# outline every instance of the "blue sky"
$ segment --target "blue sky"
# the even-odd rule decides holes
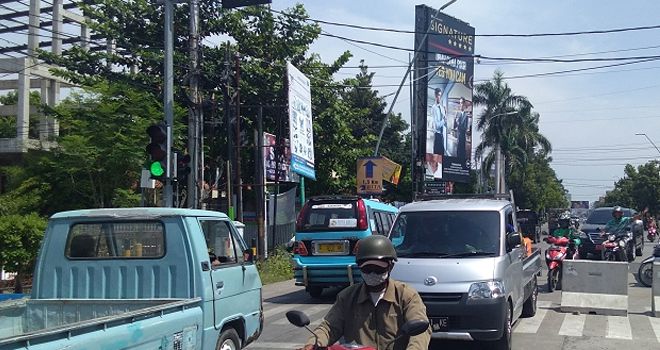
[[[515,93],[527,96],[541,115],[541,132],[549,138],[554,148],[552,166],[569,191],[573,200],[596,200],[622,176],[625,163],[638,165],[660,156],[659,152],[642,136],[634,133],[646,133],[656,144],[660,144],[660,104],[657,100],[660,89],[660,61],[658,61],[550,77],[508,80]],[[480,0],[459,0],[444,11],[448,14],[471,24],[479,34],[567,32],[628,27],[660,24],[660,1],[639,1],[583,0],[578,1]],[[660,29],[610,34],[533,38],[502,38],[476,37],[475,53],[486,56],[526,58],[581,54],[626,49],[635,50],[566,57],[567,58],[645,56],[660,54]],[[412,30],[414,25],[414,6],[421,3],[404,0],[337,0],[331,1],[302,1],[312,18],[356,24]],[[335,38],[321,37],[311,48],[326,61],[331,61],[346,49],[355,55],[350,65],[357,65],[361,58],[369,65],[396,65],[409,60],[407,52],[357,44],[377,54]],[[508,76],[596,66],[611,63],[557,63],[510,64],[483,61],[475,66],[475,79],[488,79],[498,67]],[[413,35],[370,31],[322,25],[323,30],[331,34],[397,46],[413,48]],[[398,84],[405,68],[375,69],[375,85]],[[410,97],[406,86],[394,109],[409,119]],[[274,0],[272,8],[280,10],[301,1]],[[344,69],[336,78],[347,77],[356,70]],[[396,87],[379,87],[382,94],[392,93]],[[445,0],[424,3],[435,8],[441,6]]]

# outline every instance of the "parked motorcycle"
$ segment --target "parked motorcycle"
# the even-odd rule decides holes
[[[629,262],[628,250],[628,246],[631,239],[632,239],[628,233],[617,234],[619,235],[611,234],[604,234],[608,238],[603,242],[602,259],[604,261],[614,261]]]
[[[551,236],[544,239],[547,243],[552,244],[546,251],[546,262],[548,269],[547,283],[549,292],[561,289],[562,263],[564,259],[579,259],[579,253],[575,246],[574,241],[566,237],[557,237]]]
[[[347,344],[341,344],[337,343],[327,347],[318,346],[318,340],[314,334],[308,326],[310,324],[310,320],[306,314],[300,311],[293,310],[286,313],[286,317],[290,323],[298,327],[305,328],[315,336],[316,342],[314,349],[319,350],[378,350],[369,346],[363,346],[355,343]],[[401,326],[398,333],[395,338],[387,345],[386,350],[399,339],[403,337],[409,337],[421,334],[429,328],[429,322],[426,320],[409,320]]]
[[[655,245],[653,254],[642,261],[638,270],[637,277],[638,281],[644,286],[651,287],[653,283],[653,263],[656,258],[660,257],[660,243]]]

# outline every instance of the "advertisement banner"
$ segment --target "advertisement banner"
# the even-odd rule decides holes
[[[402,170],[402,166],[399,164],[391,160],[386,157],[380,157],[381,164],[382,168],[382,172],[383,180],[387,181],[395,185],[398,185],[400,178]]]
[[[294,66],[287,62],[289,126],[291,147],[291,168],[294,172],[311,179],[315,179],[314,158],[313,129],[312,126],[312,110],[310,84],[309,79]]]
[[[289,139],[285,139],[284,142],[285,146],[282,154],[279,154],[279,178],[276,180],[276,169],[278,161],[276,158],[275,148],[277,139],[275,135],[268,133],[263,133],[264,157],[264,173],[267,181],[271,181],[290,182],[294,181],[291,170]]]
[[[423,163],[422,176],[417,176],[424,183],[423,188],[431,188],[438,187],[428,183],[443,181],[458,182],[470,182],[472,139],[473,109],[472,97],[474,64],[473,58],[475,29],[466,23],[420,4],[416,9],[416,47],[422,46],[415,63],[416,95],[415,103],[417,139],[417,158]],[[423,42],[424,34],[431,27],[429,34]]]

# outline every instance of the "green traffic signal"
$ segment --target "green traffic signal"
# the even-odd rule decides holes
[[[151,163],[150,168],[150,172],[152,176],[156,177],[160,177],[164,175],[165,171],[165,170],[161,162],[157,161]]]

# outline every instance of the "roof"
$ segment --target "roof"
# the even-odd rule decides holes
[[[434,200],[415,202],[404,206],[400,208],[400,212],[429,211],[498,211],[511,204],[510,202],[505,200],[483,199],[444,199],[440,200]]]
[[[227,215],[221,212],[204,210],[177,208],[155,207],[139,207],[135,208],[114,208],[90,209],[67,211],[57,213],[51,216],[51,219],[90,217],[135,218],[151,218],[169,216],[183,216],[206,217],[215,217],[227,219]]]

